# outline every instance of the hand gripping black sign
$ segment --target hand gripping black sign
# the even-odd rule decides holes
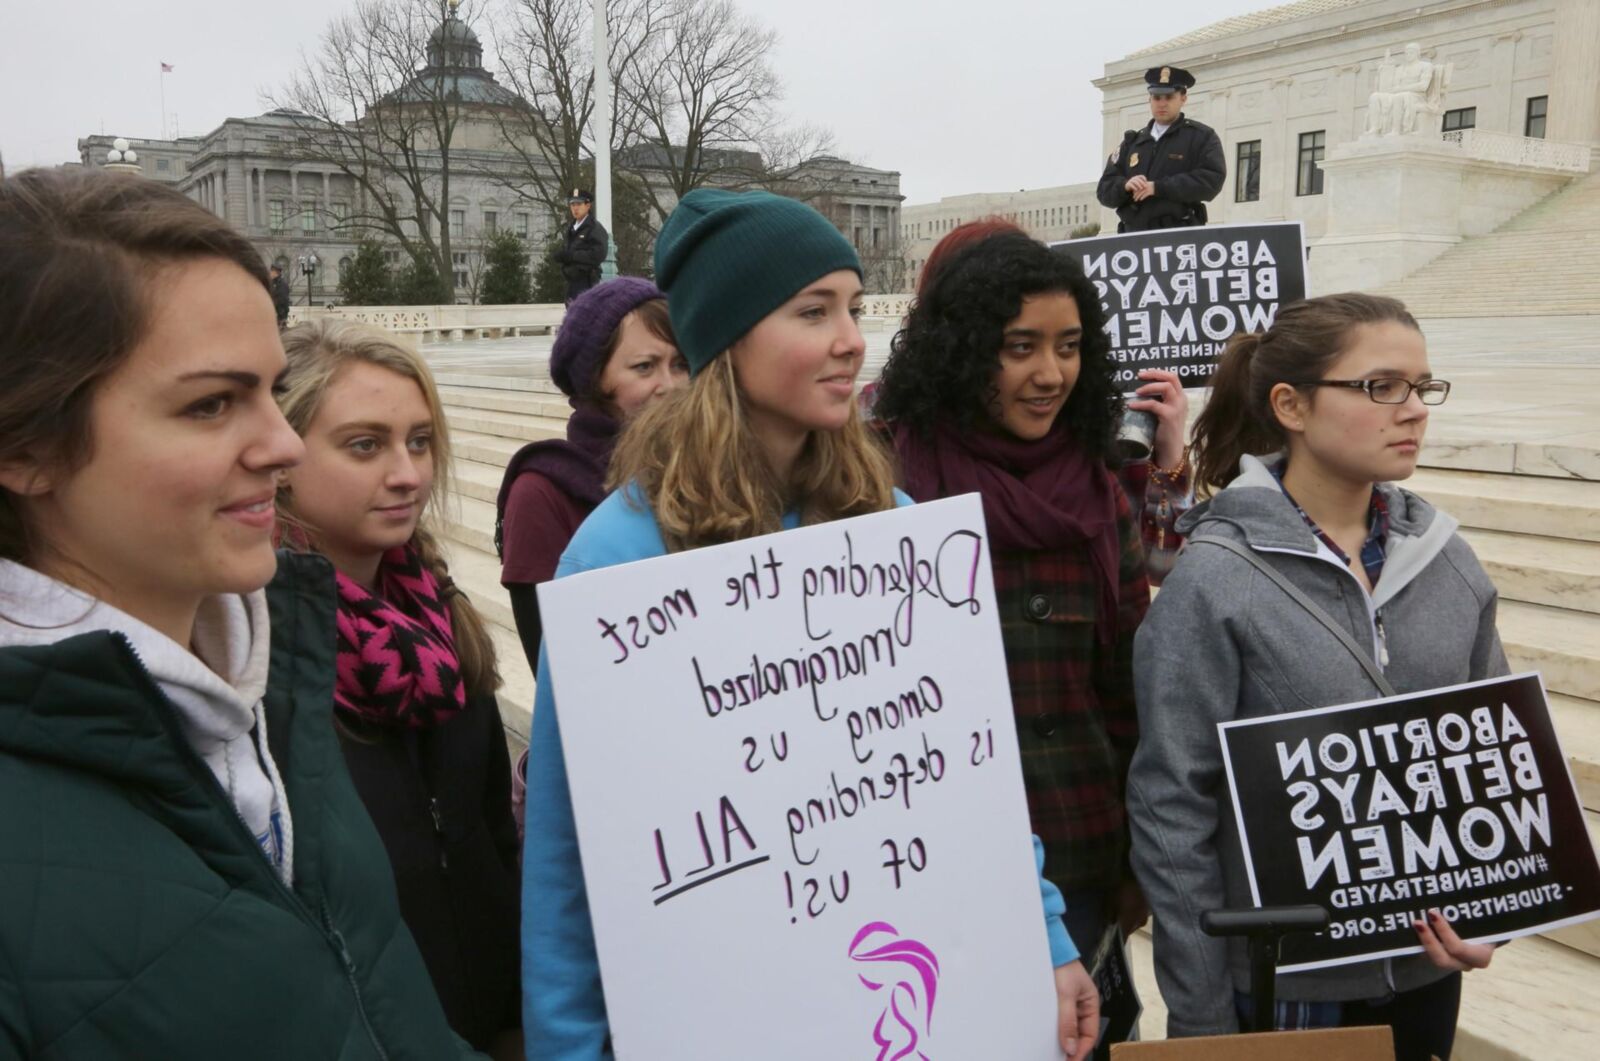
[[[1433,908],[1442,911],[1463,938],[1482,941],[1504,940],[1600,916],[1600,874],[1577,793],[1552,725],[1540,677],[1527,674],[1365,703],[1219,724],[1230,789],[1256,906],[1316,903],[1329,909],[1333,920],[1326,933],[1285,938],[1279,970],[1291,971],[1420,952],[1412,921]]]

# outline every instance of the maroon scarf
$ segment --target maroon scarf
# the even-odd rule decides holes
[[[529,443],[518,450],[508,463],[497,498],[497,514],[494,539],[497,554],[503,559],[503,527],[506,509],[513,485],[524,472],[534,471],[542,474],[570,497],[591,509],[599,505],[606,495],[604,483],[610,459],[623,425],[602,409],[573,400],[574,411],[567,421],[567,437]]]
[[[371,723],[420,728],[443,723],[466,706],[466,693],[454,644],[451,620],[438,580],[422,563],[416,548],[410,544],[387,550],[379,566],[377,596],[341,572],[337,573],[338,594],[335,705]]]
[[[927,501],[974,492],[980,495],[992,547],[996,551],[1051,551],[1085,542],[1101,586],[1097,632],[1100,643],[1109,645],[1115,638],[1120,585],[1116,482],[1104,463],[1089,456],[1057,421],[1056,427],[1043,439],[1027,442],[1011,435],[978,430],[961,432],[941,425],[928,437],[903,426],[894,427],[893,438],[907,491],[916,501]]]

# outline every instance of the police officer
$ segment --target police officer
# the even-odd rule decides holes
[[[569,199],[569,207],[573,220],[562,228],[563,244],[557,251],[555,256],[561,267],[567,285],[566,300],[568,305],[579,295],[597,284],[601,277],[601,264],[606,258],[609,239],[608,232],[591,215],[593,196],[587,189],[574,188]]]
[[[1181,114],[1194,78],[1187,70],[1163,65],[1145,72],[1152,119],[1143,129],[1128,130],[1117,152],[1112,155],[1098,185],[1097,198],[1103,205],[1118,212],[1120,233],[1206,224],[1207,218],[1205,203],[1216,196],[1225,182],[1226,166],[1222,145],[1214,130]]]

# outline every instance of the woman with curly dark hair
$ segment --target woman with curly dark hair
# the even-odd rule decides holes
[[[1144,904],[1128,867],[1128,832],[1123,796],[1127,769],[1138,736],[1132,685],[1132,638],[1150,602],[1138,524],[1109,464],[1123,399],[1117,390],[1097,292],[1074,261],[1015,231],[1000,231],[964,245],[947,259],[914,304],[881,378],[874,410],[894,442],[907,492],[919,502],[977,491],[982,496],[1032,824],[1046,847],[1045,873],[1068,895],[1068,930],[1080,948],[1090,952],[1114,918],[1130,929],[1145,919]]]
[[[1178,521],[1193,505],[1194,494],[1187,442],[1188,400],[1181,378],[1167,369],[1143,368],[1138,371],[1139,386],[1127,396],[1127,409],[1154,415],[1157,424],[1150,458],[1124,461],[1117,470],[1118,479],[1133,506],[1141,528],[1147,575],[1152,586],[1159,586],[1176,561],[1184,540],[1175,528]],[[1026,235],[1019,226],[1001,217],[993,216],[964,223],[951,231],[932,249],[919,274],[916,295],[921,299],[947,263],[969,245],[1002,233]],[[879,385],[876,380],[861,391],[862,408],[872,409]]]

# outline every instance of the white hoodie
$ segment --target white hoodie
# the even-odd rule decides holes
[[[172,705],[186,739],[216,777],[245,824],[286,883],[292,883],[293,831],[286,792],[268,747],[262,699],[266,688],[270,650],[269,622],[264,589],[247,595],[216,595],[205,600],[196,616],[192,652],[138,619],[63,583],[20,564],[0,559],[0,647],[48,645],[88,632],[107,631],[122,635]]]

